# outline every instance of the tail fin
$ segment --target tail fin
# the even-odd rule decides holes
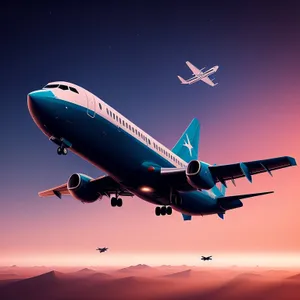
[[[264,192],[249,194],[236,195],[232,196],[222,197],[218,197],[218,201],[222,202],[223,201],[230,202],[243,199],[250,198],[258,196],[260,196],[268,194],[275,193],[272,191],[267,191],[269,192]]]
[[[173,146],[172,152],[177,155],[182,159],[188,162],[192,160],[196,160],[198,157],[198,151],[200,135],[200,126],[199,122],[195,117],[190,124],[180,138],[174,147]]]
[[[180,76],[179,75],[177,76],[181,82],[181,84],[188,84],[188,82]]]

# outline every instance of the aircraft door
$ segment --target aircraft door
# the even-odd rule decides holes
[[[94,118],[96,113],[95,112],[95,99],[93,95],[87,95],[86,93],[87,105],[87,114],[92,118]]]

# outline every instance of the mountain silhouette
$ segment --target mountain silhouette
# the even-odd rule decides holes
[[[165,275],[162,277],[169,278],[189,278],[191,275],[191,269],[190,269],[183,271],[170,274],[166,275]]]
[[[148,270],[153,269],[153,268],[145,264],[137,264],[139,265],[127,267],[119,270],[118,271],[122,272],[135,271],[144,270]]]
[[[286,278],[286,279],[291,280],[295,280],[300,281],[300,273],[297,274]]]

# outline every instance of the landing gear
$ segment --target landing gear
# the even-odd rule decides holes
[[[111,199],[111,206],[114,207],[117,205],[117,198],[113,197]]]
[[[159,206],[155,208],[155,212],[156,216],[158,216],[163,215],[161,216],[167,215],[171,215],[172,213],[172,207],[170,206],[166,206],[168,207],[164,206],[160,207]]]
[[[113,207],[117,207],[115,206],[121,207],[123,203],[122,199],[121,198],[113,197],[111,199],[111,206]]]
[[[57,150],[57,154],[60,155],[67,155],[68,151],[68,148],[72,147],[72,144],[63,138],[57,138],[53,136],[52,136],[48,139],[57,145],[58,146]]]
[[[118,207],[122,207],[123,202],[121,198],[117,198],[117,205]]]
[[[68,151],[68,149],[62,146],[59,146],[57,149],[57,154],[60,155],[67,155]]]
[[[167,215],[171,215],[172,213],[172,207],[168,206],[167,208],[166,206],[166,213]]]

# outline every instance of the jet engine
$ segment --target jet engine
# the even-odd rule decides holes
[[[212,188],[215,184],[215,181],[209,169],[209,165],[205,163],[201,162],[197,160],[192,160],[188,165],[186,171],[187,180],[190,185],[196,189],[202,190],[200,189],[208,190]]]
[[[67,183],[67,187],[69,191],[69,192],[74,198],[83,202],[90,203],[95,202],[100,196],[99,194],[94,187],[90,182],[93,178],[90,177],[84,174],[76,173],[72,175],[71,175]]]

